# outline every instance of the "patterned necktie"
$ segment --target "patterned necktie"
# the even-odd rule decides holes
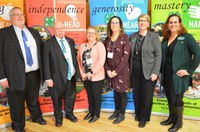
[[[24,31],[23,30],[21,31],[24,45],[26,55],[27,63],[30,67],[31,66],[33,65],[33,59],[31,54],[30,47],[27,46],[27,38]]]
[[[71,68],[70,62],[68,58],[66,58],[68,65],[68,75],[67,76],[68,80],[71,80],[72,77]],[[65,47],[64,42],[63,41],[65,40],[60,39],[61,48],[64,54],[68,53],[67,52],[66,48]]]

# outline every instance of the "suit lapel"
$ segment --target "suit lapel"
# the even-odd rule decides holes
[[[10,26],[10,28],[7,28],[10,30],[8,31],[10,35],[12,40],[14,40],[12,41],[17,43],[13,43],[16,47],[19,52],[19,54],[23,57],[22,51],[20,45],[19,41],[14,30],[13,26]]]
[[[65,61],[67,62],[67,61],[61,48],[54,35],[53,40],[53,46],[54,46],[57,51],[58,49],[58,51]]]
[[[66,37],[65,38],[69,44],[70,49],[73,63],[73,66],[75,61],[74,60],[74,54],[72,49],[74,49],[74,47],[72,46],[74,46],[71,41],[71,40]]]
[[[34,33],[32,29],[31,31],[31,29],[27,27],[27,28],[32,35],[36,42],[37,47],[38,51],[40,46],[38,45],[41,43],[38,38],[38,36],[36,36],[35,31]]]
[[[142,49],[145,48],[145,47],[148,43],[151,36],[149,31],[148,30],[143,43]]]

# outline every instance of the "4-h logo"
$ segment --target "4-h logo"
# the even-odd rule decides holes
[[[55,20],[55,18],[53,17],[45,17],[44,20],[44,25],[47,27],[52,27]]]

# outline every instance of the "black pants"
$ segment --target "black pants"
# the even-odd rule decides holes
[[[54,110],[54,115],[56,119],[60,119],[62,116],[63,115],[62,110],[62,100],[64,97],[64,110],[66,115],[70,115],[73,114],[75,100],[76,94],[76,86],[74,76],[70,81],[67,81],[66,85],[65,83],[65,87],[59,88],[57,87],[49,88],[50,94],[53,102]]]
[[[175,90],[173,84],[173,77],[166,74],[166,76],[164,76],[163,83],[165,90],[166,95],[168,102],[168,104],[170,108],[175,107],[183,107],[184,104],[183,99],[183,93],[178,95],[179,94],[175,94]]]
[[[127,98],[127,93],[125,92],[118,92],[114,91],[114,96],[115,106],[115,110],[119,111],[120,113],[124,115],[125,113],[126,108],[128,99]]]
[[[98,117],[100,117],[101,101],[102,90],[104,81],[103,80],[97,81],[92,81],[86,80],[85,82],[84,80],[84,85],[87,92],[88,101],[89,105],[89,113],[90,113]]]
[[[146,80],[144,77],[142,70],[133,70],[132,76],[131,78],[131,82],[133,86],[133,96],[135,108],[135,112],[136,116],[141,120],[139,121],[150,121],[151,112],[152,108],[153,100],[153,93],[155,88],[156,82],[157,81]]]
[[[39,120],[42,118],[42,114],[40,108],[39,102],[38,99],[40,84],[40,74],[38,69],[37,71],[28,73],[26,74],[25,87],[23,91],[10,91],[8,87],[7,92],[8,101],[10,108],[10,114],[12,122],[12,129],[17,130],[19,130],[24,129],[25,125],[25,110],[24,101],[26,101],[28,109],[31,115],[33,121]]]

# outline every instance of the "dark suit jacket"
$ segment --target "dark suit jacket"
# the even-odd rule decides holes
[[[199,46],[191,34],[186,33],[179,36],[178,36],[176,44],[173,51],[172,61],[173,73],[173,81],[176,95],[182,93],[187,89],[190,82],[191,77],[196,68],[199,66],[200,58],[200,48]],[[162,81],[164,77],[164,66],[165,62],[166,54],[168,39],[164,39],[162,43],[162,54],[163,52],[162,61],[162,66],[161,70],[162,74]],[[177,71],[182,69],[187,70],[190,75],[191,76],[188,76],[178,77],[176,74]],[[193,57],[191,56],[194,55]]]
[[[44,77],[44,80],[52,79],[54,82],[54,86],[58,88],[64,88],[67,82],[68,68],[68,64],[63,53],[61,48],[60,48],[59,44],[56,39],[54,35],[53,37],[46,41],[44,45],[43,46],[42,54],[43,58]],[[71,50],[73,63],[75,70],[76,71],[74,76],[77,81],[80,80],[80,74],[76,57],[77,53],[76,52],[74,40],[70,38],[66,37],[65,37],[69,44],[70,44],[70,48]]]
[[[7,78],[9,83],[10,90],[13,91],[20,91],[24,89],[25,85],[25,64],[23,56],[18,39],[14,30],[13,26],[9,26],[0,30],[0,79],[2,79]],[[38,56],[41,77],[42,79],[42,74],[41,55],[41,47],[42,41],[39,35],[38,31],[32,28],[28,28],[28,29],[33,36],[36,42],[38,52]]]
[[[160,71],[161,61],[162,56],[161,49],[161,45],[158,34],[157,34],[153,32],[148,31],[144,40],[142,48],[142,66],[143,72],[145,79],[149,80],[150,79],[150,75],[153,74],[159,75]],[[138,32],[133,34],[132,34],[130,38],[131,44],[130,64],[130,74],[132,74],[133,58],[134,50],[138,34]]]

